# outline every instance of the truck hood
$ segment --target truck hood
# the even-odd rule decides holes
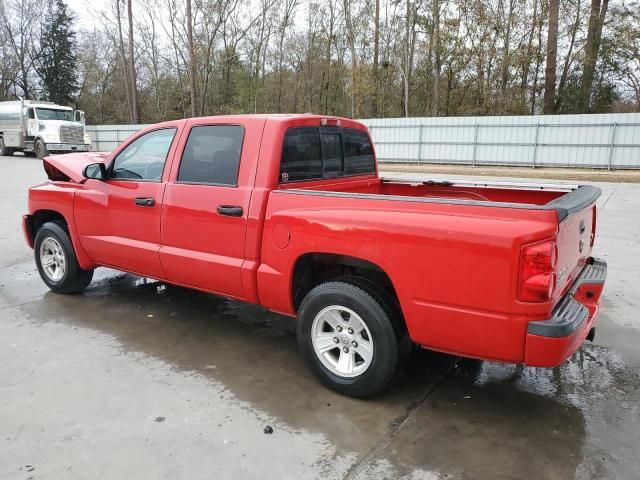
[[[49,179],[57,181],[70,181],[78,183],[84,180],[82,173],[85,167],[90,164],[103,162],[108,158],[108,153],[102,152],[95,152],[79,153],[72,153],[45,157],[43,160],[43,165]]]

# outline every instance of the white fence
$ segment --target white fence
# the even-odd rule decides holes
[[[396,162],[512,166],[580,167],[613,169],[640,168],[640,114],[625,114],[479,117],[454,117],[364,120],[371,132],[379,160],[383,162]]]
[[[372,119],[362,120],[368,125],[375,143],[378,158],[381,162],[441,164],[546,167],[580,167],[610,169],[640,169],[640,114],[625,114],[477,117],[451,117]],[[143,125],[104,125],[87,127],[93,141],[93,150],[110,151],[129,136],[140,129]]]
[[[100,125],[96,126],[87,126],[86,129],[87,133],[91,136],[92,142],[92,149],[95,151],[109,152],[113,150],[121,143],[134,133],[145,127],[147,125]]]

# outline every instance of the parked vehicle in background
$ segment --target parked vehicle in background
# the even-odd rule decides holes
[[[24,100],[0,102],[0,155],[13,155],[17,150],[28,154],[34,154],[41,159],[50,153],[82,152],[91,150],[91,140],[85,129],[84,112],[49,102]]]
[[[404,181],[379,178],[373,148],[365,125],[351,120],[313,115],[246,115],[186,119],[148,126],[109,154],[93,153],[46,157],[44,166],[50,181],[29,190],[29,212],[22,223],[43,281],[55,292],[74,294],[90,284],[95,267],[106,266],[255,304],[297,319],[298,345],[311,370],[329,387],[349,396],[372,396],[388,387],[407,363],[412,345],[474,358],[547,367],[557,366],[575,353],[587,337],[591,341],[607,270],[606,263],[590,256],[596,233],[596,202],[601,190],[592,186],[460,181]]]

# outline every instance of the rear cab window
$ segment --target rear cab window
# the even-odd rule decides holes
[[[280,179],[281,183],[371,174],[375,174],[375,164],[372,146],[368,136],[364,131],[355,129],[335,127],[292,127],[286,131],[284,141],[280,169]]]

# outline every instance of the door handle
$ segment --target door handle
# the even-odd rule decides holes
[[[241,217],[243,214],[243,208],[239,206],[221,205],[217,207],[217,212],[221,215],[237,217]]]
[[[135,203],[137,206],[141,206],[152,207],[155,205],[155,201],[153,198],[147,197],[139,197],[135,198]]]

